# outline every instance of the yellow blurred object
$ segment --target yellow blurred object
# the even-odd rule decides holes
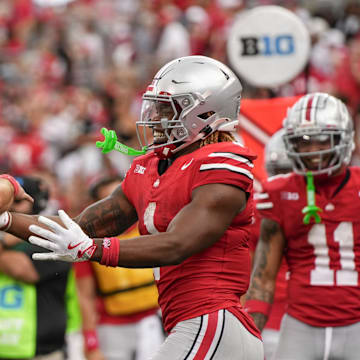
[[[103,298],[106,311],[110,315],[128,315],[152,309],[158,307],[158,294],[153,275],[152,269],[130,269],[118,267],[116,268],[108,267],[96,263],[92,263],[101,297]],[[138,228],[136,226],[120,236],[119,239],[125,239],[139,236]]]

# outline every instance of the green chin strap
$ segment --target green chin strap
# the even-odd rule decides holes
[[[96,147],[102,149],[102,153],[105,154],[110,152],[113,150],[115,150],[122,153],[126,155],[135,156],[146,154],[147,148],[145,145],[141,150],[137,150],[123,144],[118,141],[117,140],[117,136],[114,130],[106,130],[108,129],[102,127],[101,132],[104,137],[104,141],[97,141],[96,143]]]
[[[310,171],[306,173],[307,183],[307,206],[302,209],[302,213],[306,215],[304,217],[302,222],[306,225],[310,223],[311,218],[314,218],[315,223],[319,223],[321,222],[321,218],[318,212],[322,212],[322,209],[315,205],[315,187],[312,172],[311,173]]]

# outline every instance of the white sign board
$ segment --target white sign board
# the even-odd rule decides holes
[[[33,0],[36,5],[43,7],[50,7],[63,6],[75,0]]]
[[[231,28],[227,44],[227,51],[230,64],[239,75],[250,84],[259,87],[273,87],[287,83],[302,71],[308,60],[311,46],[310,35],[305,25],[297,15],[287,9],[277,6],[260,6],[246,11],[240,15]]]

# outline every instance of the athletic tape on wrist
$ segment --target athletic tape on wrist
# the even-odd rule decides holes
[[[10,227],[12,223],[12,214],[7,211],[3,212],[5,213],[0,214],[0,230],[3,231],[7,231]]]
[[[114,237],[109,237],[111,238],[104,238],[102,244],[102,257],[100,263],[100,264],[108,266],[117,267],[118,265],[120,246],[120,242],[118,238]]]
[[[96,331],[97,330],[84,330],[83,333],[84,342],[85,348],[87,351],[91,351],[99,348],[99,344],[98,337]]]
[[[271,309],[271,304],[262,300],[250,299],[251,300],[247,300],[244,307],[245,307],[245,310],[249,313],[259,313],[269,316]]]
[[[8,180],[12,185],[14,189],[14,197],[16,196],[19,191],[20,187],[19,183],[17,182],[15,178],[10,175],[6,174],[1,174],[0,177],[1,178]]]

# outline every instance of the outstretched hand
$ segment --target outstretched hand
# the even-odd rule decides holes
[[[41,223],[47,226],[50,230],[44,228],[36,225],[30,225],[29,230],[38,236],[33,235],[29,237],[29,242],[33,244],[44,248],[50,251],[49,253],[36,253],[31,257],[35,260],[58,260],[70,262],[88,261],[96,250],[96,246],[93,239],[89,238],[82,230],[79,225],[72,220],[63,210],[59,210],[58,214],[65,227],[46,217],[40,216],[38,220]]]

